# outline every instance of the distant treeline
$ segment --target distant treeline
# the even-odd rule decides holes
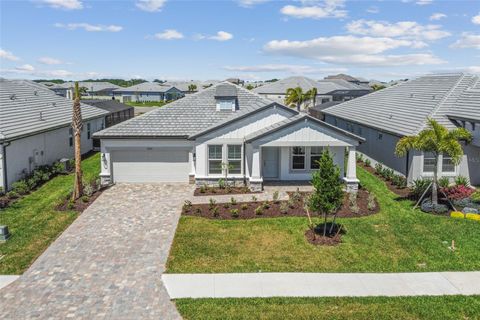
[[[81,80],[81,82],[109,82],[116,85],[124,87],[127,87],[145,82],[147,82],[147,80],[141,79],[132,79],[128,80],[120,79],[111,79],[106,78],[102,79],[91,79]],[[60,84],[68,82],[61,79],[39,79],[33,81],[38,82],[50,82]]]

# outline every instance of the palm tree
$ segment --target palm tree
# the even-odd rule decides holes
[[[313,87],[313,88],[307,91],[308,98],[312,101],[313,107],[315,107],[316,103],[316,97],[318,93],[318,91],[316,87]]]
[[[81,133],[83,125],[82,117],[81,112],[80,97],[79,88],[78,82],[75,82],[75,97],[73,105],[72,126],[74,137],[75,159],[75,174],[74,187],[72,195],[72,201],[74,201],[81,197],[83,193],[82,182],[81,156]]]
[[[428,119],[427,127],[415,136],[405,136],[398,141],[395,152],[397,156],[401,157],[406,155],[409,150],[417,150],[432,153],[435,160],[432,185],[432,204],[438,204],[438,176],[439,156],[444,154],[449,156],[454,164],[458,165],[463,155],[463,148],[459,141],[463,140],[469,143],[472,139],[472,134],[463,128],[457,128],[450,131],[433,119]]]
[[[297,108],[297,111],[300,111],[300,108],[303,102],[304,103],[307,99],[308,101],[308,96],[305,92],[304,94],[303,91],[301,87],[297,87],[295,88],[288,88],[286,92],[285,104],[288,106],[295,107]]]

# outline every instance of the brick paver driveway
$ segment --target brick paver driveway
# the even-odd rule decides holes
[[[161,280],[183,201],[191,194],[193,186],[176,184],[166,185],[132,184],[120,184],[106,190],[46,251],[19,280],[0,290],[0,318],[13,319],[63,319],[67,318],[82,319],[98,318],[105,319],[175,319],[180,317],[174,306],[170,301]]]

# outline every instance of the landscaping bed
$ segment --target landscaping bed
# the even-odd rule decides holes
[[[232,201],[225,203],[217,203],[211,198],[210,202],[205,204],[192,204],[187,201],[184,205],[182,210],[182,214],[188,216],[195,216],[209,219],[232,220],[283,217],[306,217],[306,212],[304,208],[304,199],[310,193],[297,191],[289,193],[290,200],[286,201],[273,200],[260,202],[255,200],[247,202],[236,202],[232,196]],[[357,194],[356,201],[357,208],[352,206],[350,196],[346,193],[343,204],[337,213],[338,217],[350,218],[367,216],[377,213],[379,210],[378,202],[372,197],[368,191],[364,189],[360,189]]]
[[[103,187],[98,184],[100,183],[96,180],[91,182],[84,185],[84,195],[75,201],[71,201],[71,194],[69,194],[61,204],[56,207],[56,210],[61,211],[71,211],[82,212],[90,206],[103,192],[108,187]],[[88,185],[91,187],[86,187]]]
[[[244,186],[228,186],[224,187],[208,186],[204,185],[206,186],[197,187],[194,191],[194,196],[225,195],[232,194],[250,194],[259,193],[257,192],[251,191],[248,187]]]

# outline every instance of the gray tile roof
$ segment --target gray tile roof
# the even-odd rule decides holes
[[[236,87],[234,87],[228,84],[220,84],[216,86],[215,97],[220,97],[218,98],[225,97],[236,97],[237,95],[237,91]]]
[[[331,80],[322,80],[318,81],[310,78],[299,76],[293,76],[295,77],[290,77],[271,83],[253,89],[254,92],[261,94],[285,94],[288,88],[293,88],[300,87],[305,92],[315,87],[317,90],[318,94],[326,94],[336,90],[364,90],[364,88],[344,80],[339,79]]]
[[[109,112],[110,113],[114,113],[125,110],[134,109],[134,107],[127,105],[122,103],[117,100],[111,100],[113,99],[105,100],[87,99],[80,102],[87,104],[88,104]]]
[[[341,74],[334,75],[330,75],[324,78],[326,80],[342,79],[343,80],[355,82],[356,81],[360,81],[360,79],[349,75],[340,73]]]
[[[447,116],[464,120],[473,120],[479,122],[480,120],[480,79],[477,79],[476,83],[473,87],[468,89],[464,91],[456,101],[453,106],[449,108],[447,112]]]
[[[164,106],[96,133],[95,136],[104,138],[111,137],[187,137],[241,117],[249,113],[272,104],[274,102],[269,100],[236,85],[227,82],[223,82],[209,88],[170,103]],[[238,111],[216,111],[216,102],[215,98],[216,88],[220,85],[227,85],[237,89],[237,95]]]
[[[471,75],[459,73],[455,74],[439,74],[429,75],[395,85],[323,110],[324,113],[342,118],[358,123],[402,136],[416,134],[425,127],[427,118],[432,117],[449,128],[454,128],[453,124],[448,119],[445,113],[455,107],[455,102],[467,88],[472,86],[479,77]]]
[[[162,85],[156,82],[146,82],[135,85],[129,87],[121,88],[114,90],[115,93],[130,92],[165,92],[173,88],[172,86],[164,85]]]
[[[0,79],[0,140],[10,140],[60,127],[71,125],[72,113],[72,101],[59,96],[43,85],[25,80],[12,80]],[[82,104],[82,116],[84,120],[101,117],[103,117],[109,113],[98,108],[84,104]]]
[[[304,113],[301,113],[291,117],[283,120],[266,127],[250,134],[245,137],[245,142],[250,142],[259,138],[296,123],[303,120],[303,119],[307,119],[340,133],[361,142],[365,141],[365,139],[352,133],[334,126],[325,122],[310,116]]]
[[[79,87],[83,87],[86,88],[87,92],[97,92],[107,90],[114,90],[122,87],[118,86],[109,82],[99,82],[89,81],[87,82],[79,82]],[[66,83],[55,85],[57,86],[53,86],[53,88],[63,88],[67,89],[75,87],[74,86],[74,82],[64,82]]]

